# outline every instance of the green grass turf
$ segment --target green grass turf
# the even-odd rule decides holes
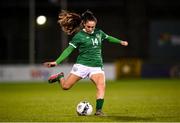
[[[170,122],[175,122],[180,121],[180,80],[168,79],[125,79],[117,81],[107,82],[106,95],[105,97],[104,110],[107,116],[102,117],[98,117],[93,115],[89,116],[77,116],[75,109],[78,102],[84,100],[89,101],[95,108],[95,87],[90,81],[86,82],[81,81],[74,86],[71,90],[65,91],[59,88],[58,82],[54,84],[42,83],[0,83],[0,122],[8,121],[13,122],[17,121],[28,122],[32,121],[37,122],[67,122],[65,121],[72,122],[118,122],[122,121],[131,122],[138,121],[159,122],[163,121]]]

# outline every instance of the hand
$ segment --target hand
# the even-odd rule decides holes
[[[121,41],[121,43],[120,41],[121,45],[126,46],[128,46],[128,42],[126,41]]]
[[[57,63],[55,62],[47,62],[43,63],[44,66],[49,68],[52,67],[57,66]]]

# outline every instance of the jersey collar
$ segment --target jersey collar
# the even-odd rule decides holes
[[[87,33],[84,27],[82,30]],[[90,34],[93,34],[94,33],[94,30],[92,31],[92,33],[90,33]],[[89,34],[89,33],[88,33]]]

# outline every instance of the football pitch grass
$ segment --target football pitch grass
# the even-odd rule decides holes
[[[95,111],[95,95],[96,89],[94,85],[89,81],[81,81],[67,91],[60,89],[58,83],[50,84],[46,82],[38,83],[40,82],[26,83],[0,83],[0,122],[165,122],[180,122],[180,80],[176,79],[123,79],[116,81],[108,81],[107,83],[104,107],[103,111],[105,112],[106,116],[100,117],[92,115],[95,113],[90,116],[77,116],[76,111],[76,106],[80,101],[85,100],[89,101],[93,106]]]

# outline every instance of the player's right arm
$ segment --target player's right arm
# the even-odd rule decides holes
[[[66,59],[72,52],[75,48],[71,45],[69,45],[61,54],[57,59],[56,61],[50,62],[46,62],[45,61],[44,66],[48,67],[52,67],[56,66]]]

